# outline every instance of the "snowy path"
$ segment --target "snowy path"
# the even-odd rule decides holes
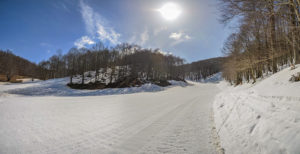
[[[194,86],[180,87],[174,87],[164,91],[148,93],[140,93],[123,95],[101,96],[75,97],[65,97],[45,96],[41,97],[15,96],[0,97],[0,153],[206,153],[216,153],[211,136],[211,125],[210,116],[211,108],[214,97],[219,91],[215,84],[195,84]]]

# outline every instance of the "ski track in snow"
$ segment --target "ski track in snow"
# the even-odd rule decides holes
[[[219,91],[215,84],[205,84],[193,83],[196,85],[184,87],[173,87],[156,93],[142,92],[133,94],[102,96],[69,97],[45,96],[37,96],[7,95],[0,97],[0,153],[131,153],[205,153],[210,154],[217,153],[213,144],[214,142],[211,135],[211,122],[210,115],[212,104],[214,97]]]

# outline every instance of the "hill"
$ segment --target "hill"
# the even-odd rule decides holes
[[[41,70],[40,69],[36,64],[29,61],[21,57],[17,56],[10,51],[6,51],[0,50],[0,81],[4,81],[17,82],[17,79],[20,79],[28,77],[35,78],[39,77],[37,72]]]
[[[215,57],[217,58],[212,58],[204,60],[202,60],[190,63],[191,64],[185,64],[184,67],[186,78],[190,80],[197,81],[201,81],[205,80],[212,75],[222,71],[222,66],[225,60],[225,58],[223,57]]]

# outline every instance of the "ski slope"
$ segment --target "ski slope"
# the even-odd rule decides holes
[[[54,93],[55,89],[50,82],[48,87],[49,93],[46,91],[41,92],[42,83],[36,82],[37,83],[2,85],[0,87],[0,130],[0,153],[129,153],[207,153],[212,154],[217,153],[214,144],[216,142],[211,135],[212,128],[211,111],[212,104],[214,97],[219,91],[215,84],[205,84],[195,83],[189,86],[175,86],[156,92],[142,92],[123,95],[116,93],[112,95],[95,96],[89,93],[83,94],[79,97],[70,97],[73,92],[61,93],[61,91]],[[104,94],[98,91],[100,95]],[[36,96],[30,96],[30,93]]]

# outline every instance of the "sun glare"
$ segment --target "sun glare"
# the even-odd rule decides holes
[[[177,4],[173,3],[167,3],[164,5],[158,10],[166,20],[173,20],[177,18],[181,13],[181,9],[180,8]]]

